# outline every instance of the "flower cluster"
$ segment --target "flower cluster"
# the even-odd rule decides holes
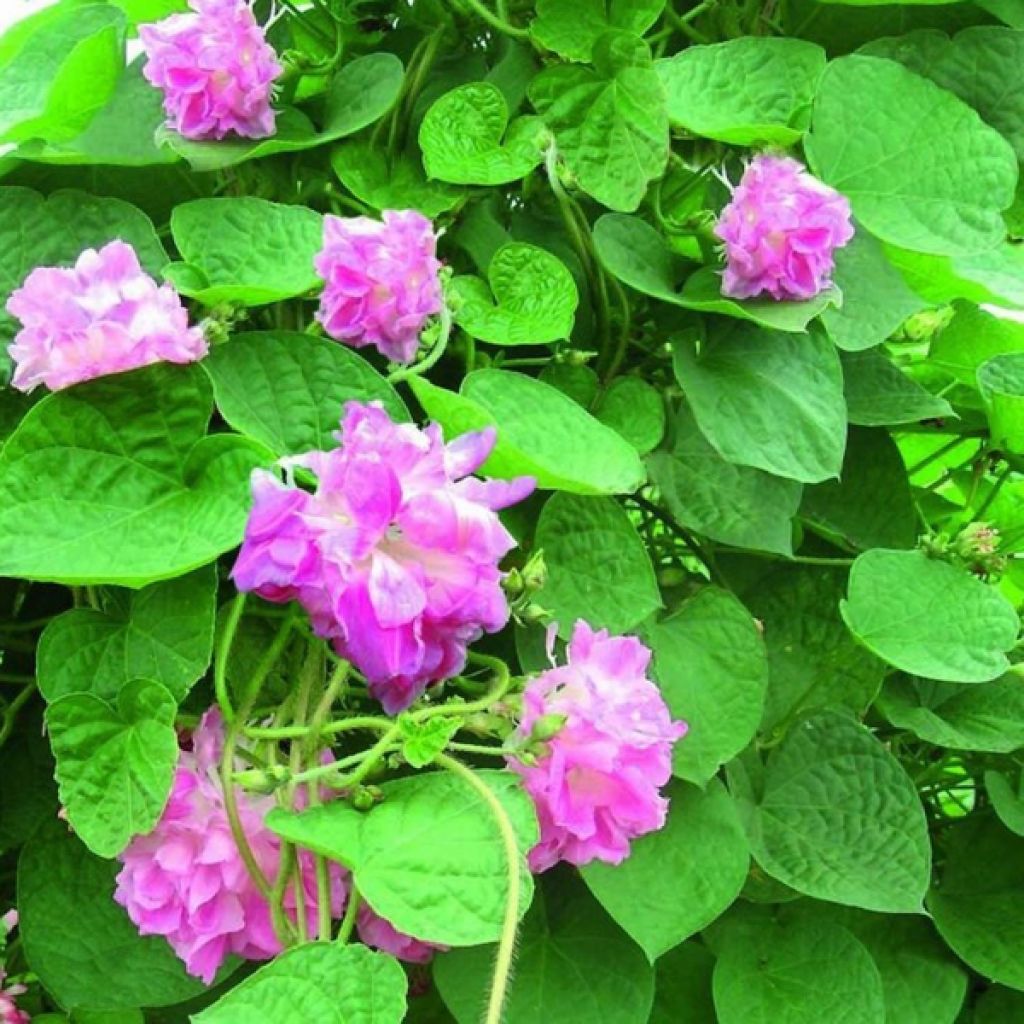
[[[24,994],[27,990],[25,986],[20,984],[5,985],[7,974],[2,964],[0,964],[0,1024],[29,1024],[31,1019],[29,1014],[19,1008],[16,1004],[16,997]],[[13,909],[0,916],[0,950],[1,952],[11,932],[18,926],[18,913]]]
[[[612,637],[577,621],[564,667],[554,667],[531,680],[525,689],[523,713],[517,735],[522,744],[529,742],[541,717],[552,716],[565,723],[546,744],[546,751],[531,765],[510,757],[509,766],[520,775],[536,806],[541,830],[540,841],[529,854],[530,869],[542,872],[562,860],[579,866],[596,859],[615,864],[628,857],[630,840],[664,826],[668,803],[659,791],[671,778],[672,746],[686,731],[686,723],[673,721],[656,685],[645,676],[652,653],[635,637]]]
[[[854,234],[848,199],[807,172],[798,161],[784,156],[760,153],[750,161],[714,231],[725,244],[726,262],[721,291],[729,297],[744,299],[766,294],[777,300],[808,300],[830,286],[834,251],[848,243]]]
[[[390,714],[406,708],[431,684],[461,672],[468,643],[504,627],[510,615],[497,563],[516,544],[495,512],[528,496],[535,483],[530,479],[485,482],[470,476],[487,458],[496,440],[493,430],[464,435],[446,446],[436,423],[425,428],[393,423],[379,403],[348,402],[345,407],[337,450],[311,452],[287,460],[289,471],[310,470],[317,479],[313,494],[260,469],[253,474],[254,504],[232,578],[241,591],[253,591],[271,602],[299,601],[310,615],[316,634],[326,638],[366,676],[373,694]]]
[[[329,335],[358,347],[372,345],[393,362],[408,363],[414,359],[422,330],[428,318],[440,312],[443,302],[436,251],[437,237],[429,220],[415,211],[384,211],[380,222],[366,217],[344,218],[329,215],[324,218],[324,244],[314,263],[325,284],[317,317]]]
[[[265,138],[275,132],[275,113],[271,104],[274,83],[284,72],[246,0],[189,0],[191,12],[171,15],[160,22],[139,26],[139,36],[148,58],[143,70],[146,79],[164,93],[164,107],[170,127],[188,139],[222,139],[230,133],[251,138]]]
[[[23,324],[8,350],[15,365],[11,385],[26,392],[42,384],[54,391],[89,379],[162,361],[185,363],[201,359],[209,349],[202,331],[188,324],[188,315],[173,287],[158,284],[142,270],[133,247],[118,239],[98,250],[86,249],[72,268],[38,267],[8,299],[7,310]]]

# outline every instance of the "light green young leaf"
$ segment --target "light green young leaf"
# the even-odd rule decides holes
[[[1020,626],[1016,611],[999,590],[969,574],[965,569],[928,557],[924,552],[875,549],[859,556],[850,571],[848,598],[840,604],[843,617],[854,636],[886,662],[907,672],[949,682],[976,683],[994,679],[1008,669],[1006,654],[1015,644]]]
[[[610,498],[582,497],[569,494],[555,494],[546,502],[537,525],[535,545],[543,551],[548,577],[538,601],[553,615],[563,636],[569,637],[577,619],[584,619],[596,628],[606,628],[616,634],[628,632],[662,606],[661,599],[650,555],[625,510]]]
[[[77,836],[93,852],[106,858],[118,855],[135,835],[147,833],[156,825],[169,795],[179,750],[174,723],[178,704],[160,683],[136,679],[123,686],[112,704],[89,693],[73,693],[60,698],[47,708],[45,719],[55,757],[60,801]]]
[[[665,403],[662,394],[639,376],[616,377],[602,393],[593,412],[599,420],[615,430],[635,447],[640,455],[644,455],[656,448],[664,436],[666,425]]]
[[[1017,308],[1024,308],[1024,247],[1012,242],[1005,242],[992,248],[950,257],[918,253],[888,245],[884,247],[890,262],[898,268],[904,279],[914,292],[932,304],[939,305],[958,299],[965,299],[973,303],[990,303]]]
[[[217,574],[211,566],[116,598],[104,609],[78,608],[67,611],[49,622],[40,639],[37,654],[37,674],[40,691],[49,702],[72,693],[89,693],[105,701],[115,701],[124,686],[132,679],[147,679],[162,684],[180,704],[190,688],[207,670],[212,652],[216,603]]]
[[[474,276],[457,276],[451,283],[456,323],[474,338],[492,344],[506,346],[547,344],[568,338],[573,328],[575,312],[579,298],[572,274],[561,260],[544,249],[520,241],[503,245],[494,255],[488,269],[489,286]]]
[[[665,0],[539,0],[536,4],[536,16],[530,27],[531,35],[545,47],[572,61],[590,61],[595,42],[609,30],[621,30],[641,36],[655,23],[665,5]]]
[[[540,119],[531,116],[516,118],[510,125],[507,103],[498,87],[488,82],[474,82],[457,87],[436,100],[427,112],[420,126],[418,140],[428,178],[457,184],[496,185],[519,180],[529,174],[541,161],[546,132]]]
[[[1011,146],[959,99],[930,82],[883,58],[854,55],[833,60],[821,78],[805,148],[814,173],[848,197],[858,221],[879,239],[920,252],[950,256],[994,247],[1006,236],[1001,212],[1012,203],[1017,179],[1017,162]]]
[[[826,58],[823,48],[800,39],[748,36],[714,44],[687,47],[671,58],[659,61],[656,66],[666,90],[669,121],[695,135],[743,146],[770,144],[788,146],[798,141],[806,128],[817,82],[825,68]]]

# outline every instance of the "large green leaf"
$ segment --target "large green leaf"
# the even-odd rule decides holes
[[[969,574],[965,569],[928,557],[924,552],[875,549],[859,556],[851,570],[848,597],[841,605],[842,614],[852,633],[867,647],[890,664],[904,671],[950,682],[980,683],[997,677],[1008,668],[1006,653],[1014,647],[1020,624],[1014,608],[998,590]]]
[[[573,328],[575,312],[579,298],[572,274],[562,261],[544,249],[521,242],[514,242],[503,246],[495,253],[488,269],[488,284],[473,276],[456,276],[451,285],[455,308],[455,320],[467,333],[481,341],[504,346],[545,344],[568,338]]]
[[[737,145],[790,145],[799,140],[807,125],[816,84],[825,68],[826,58],[823,48],[800,39],[749,36],[711,45],[687,47],[670,59],[659,61],[656,66],[666,90],[669,121],[693,134]]]
[[[248,480],[252,468],[270,457],[263,448],[232,435],[203,436],[213,408],[211,392],[201,369],[161,365],[94,381],[47,397],[29,412],[0,453],[0,535],[18,538],[18,543],[0,549],[0,574],[75,584],[110,583],[138,587],[155,580],[173,577],[208,563],[240,542],[249,506]]]
[[[841,357],[845,397],[850,423],[862,426],[883,426],[919,422],[923,420],[956,416],[945,398],[932,394],[904,372],[882,351],[844,352]]]
[[[17,23],[0,38],[0,140],[8,142],[29,139],[66,140],[78,134],[111,96],[123,67],[123,43],[126,25],[123,13],[106,3],[96,3],[78,6],[55,5]]]
[[[838,607],[846,574],[831,568],[808,566],[779,567],[756,584],[745,597],[752,612],[764,625],[768,664],[768,684],[762,728],[767,733],[806,710],[830,706],[844,706],[861,715],[879,692],[885,666],[851,637],[840,616]]]
[[[637,209],[646,191],[648,182],[663,173],[669,153],[668,125],[663,87],[651,63],[650,51],[641,40],[624,32],[610,32],[600,37],[594,45],[593,68],[557,66],[544,71],[530,83],[529,97],[555,135],[558,151],[579,187],[591,197],[611,209],[627,212]]]
[[[376,121],[391,109],[402,89],[404,74],[403,65],[398,57],[388,52],[377,52],[357,57],[343,65],[333,78],[319,129],[298,109],[289,107],[278,113],[275,133],[271,138],[259,140],[235,138],[218,141],[194,141],[165,129],[161,137],[197,171],[219,170],[245,161],[276,154],[306,150],[347,137]]]
[[[671,802],[665,827],[633,843],[629,857],[617,867],[595,861],[582,869],[583,878],[604,908],[642,946],[651,962],[716,919],[735,899],[745,882],[749,865],[749,846],[734,802],[720,783],[713,779],[705,790],[678,781],[666,792]]]
[[[641,455],[651,452],[662,440],[666,427],[665,401],[662,393],[638,375],[616,377],[602,392],[594,409],[594,413],[600,421],[611,427],[634,446]]]
[[[660,957],[656,965],[655,1001],[649,1024],[679,1024],[681,1010],[684,1010],[686,1024],[718,1024],[712,996],[712,975],[715,959],[705,946],[694,940],[682,944]]]
[[[522,179],[540,163],[546,133],[542,121],[532,116],[517,118],[510,125],[506,100],[498,87],[488,82],[474,82],[457,87],[438,98],[427,112],[420,126],[418,139],[428,177],[457,184],[496,185]]]
[[[49,742],[44,736],[41,716],[31,712],[23,712],[18,721],[18,725],[0,750],[0,775],[4,780],[4,786],[0,788],[0,853],[5,854],[23,845],[44,822],[56,820],[59,808],[53,775],[54,764]]]
[[[1024,324],[995,316],[985,310],[959,303],[951,322],[932,340],[928,360],[971,388],[978,386],[978,370],[984,363],[998,356],[1024,353]]]
[[[305,1024],[314,1020],[319,1024],[400,1024],[405,1019],[407,979],[398,962],[386,954],[376,953],[361,945],[341,945],[319,942],[288,950],[226,993],[215,1004],[190,1019],[197,1024],[252,1024],[259,1020],[273,1019],[278,1024]]]
[[[918,251],[948,256],[994,247],[1006,234],[1001,212],[1012,203],[1017,177],[1016,158],[1010,145],[958,98],[893,62],[878,57],[850,56],[833,61],[822,77],[814,107],[811,130],[805,146],[813,170],[850,199],[857,219],[878,238]]]
[[[761,917],[727,931],[714,972],[713,989],[719,1024],[824,1024],[885,1024],[886,1014],[881,977],[868,951],[848,930],[828,922],[796,918],[780,922]]]
[[[132,679],[148,679],[162,684],[179,703],[208,667],[212,651],[216,605],[217,574],[211,566],[166,582],[155,583],[139,591],[113,595],[103,609],[74,608],[53,619],[42,633],[37,653],[37,674],[40,691],[49,702],[71,693],[89,693],[106,701],[115,701],[124,685]]]
[[[995,356],[983,363],[977,370],[977,382],[987,413],[992,442],[1000,449],[1019,454],[1024,450],[1024,353],[1015,353]]]
[[[950,837],[946,850],[945,866],[939,881],[928,896],[928,907],[942,936],[960,958],[986,978],[1024,991],[1024,839],[1010,832],[996,819],[989,817],[960,825]]]
[[[539,487],[582,494],[633,493],[644,481],[644,468],[635,449],[616,432],[608,428],[562,392],[538,380],[518,373],[491,369],[472,372],[463,381],[461,394],[446,391],[417,376],[410,382],[417,399],[431,417],[441,423],[448,437],[493,424],[498,430],[498,444],[484,467],[484,473],[503,479],[525,474],[535,477]]]
[[[996,771],[985,771],[984,776],[985,790],[998,817],[1005,827],[1019,836],[1024,836],[1024,799],[1021,794],[1019,780],[1015,783],[1006,775]]]
[[[647,461],[650,476],[675,519],[685,527],[725,544],[788,555],[792,553],[792,521],[801,500],[802,485],[796,481],[784,479],[750,467],[736,465],[723,459],[701,434],[688,407],[683,404],[676,418],[671,451],[654,453]]]
[[[369,904],[399,930],[423,940],[448,945],[473,945],[497,940],[502,930],[508,887],[508,867],[498,826],[486,801],[464,780],[449,774],[431,772],[386,783],[381,787],[384,800],[366,814],[346,803],[334,802],[297,814],[274,809],[266,819],[269,826],[285,838],[344,863],[352,870],[357,887]],[[527,910],[532,894],[532,879],[526,867],[525,854],[539,839],[534,808],[515,774],[489,771],[478,773],[499,798],[516,831],[521,852],[521,914]]]
[[[981,994],[974,1007],[973,1024],[1017,1024],[1024,1016],[1024,993],[999,986],[991,986]]]
[[[997,753],[1010,753],[1024,746],[1024,684],[1018,674],[1011,672],[994,681],[971,687],[922,679],[899,677],[887,682],[877,702],[877,708],[893,725],[910,731],[927,742],[948,748]]]
[[[530,27],[531,35],[545,47],[570,60],[577,61],[590,61],[595,42],[609,30],[621,30],[641,35],[654,24],[665,5],[665,0],[537,0],[535,18]]]
[[[923,254],[885,245],[888,258],[899,270],[913,291],[932,304],[941,304],[960,298],[979,303],[991,303],[1018,308],[1024,307],[1024,249],[1018,244],[1008,241],[992,248],[949,257]]]
[[[821,334],[794,335],[740,327],[714,338],[696,355],[691,344],[680,338],[673,346],[675,373],[704,436],[727,461],[756,468],[790,479],[812,483],[840,475],[846,438],[846,415],[841,368],[835,347]]]
[[[729,592],[709,586],[684,603],[674,614],[647,628],[644,633],[654,653],[653,671],[673,716],[684,719],[690,727],[687,735],[674,746],[674,771],[679,777],[703,786],[723,764],[741,751],[754,735],[761,717],[767,680],[767,665],[763,641],[749,612]]]
[[[296,332],[276,331],[234,335],[229,344],[216,345],[203,365],[212,380],[217,409],[232,427],[264,444],[276,454],[285,455],[335,447],[337,442],[333,435],[338,430],[344,404],[349,401],[380,401],[395,421],[408,421],[409,413],[395,390],[367,361],[344,345],[324,338]]]
[[[155,826],[169,794],[179,749],[174,724],[178,704],[161,684],[145,680],[133,680],[122,687],[115,701],[110,703],[90,693],[73,693],[60,698],[47,708],[46,723],[56,760],[56,774],[61,802],[78,837],[96,854],[110,858],[121,852],[134,835],[147,833]]]
[[[177,206],[172,214],[171,227],[176,244],[186,265],[172,264],[166,272],[179,291],[209,306],[222,302],[235,302],[250,306],[264,305],[311,291],[320,283],[312,262],[322,246],[322,216],[305,206],[277,204],[255,197],[200,199]]]
[[[541,1021],[563,1024],[647,1024],[653,1000],[654,973],[640,949],[621,931],[580,883],[567,874],[558,873],[538,896],[524,921],[508,1004],[503,1019],[508,1024],[537,1024]],[[459,1024],[477,1024],[493,971],[494,947],[459,949],[437,958],[433,974],[445,1001]]]
[[[899,763],[867,729],[843,712],[822,711],[792,727],[769,758],[761,796],[751,826],[752,847],[757,860],[770,875],[807,896],[890,913],[918,913],[930,880],[931,852],[925,816],[914,785]]]
[[[584,497],[568,494],[555,494],[546,502],[537,525],[535,545],[543,551],[548,576],[540,601],[558,623],[562,635],[569,636],[577,619],[584,619],[593,626],[619,633],[628,632],[662,606],[661,599],[650,555],[626,512],[610,498]]]
[[[60,1005],[114,1010],[173,1005],[204,992],[203,983],[185,974],[184,966],[162,937],[142,937],[113,897],[119,864],[96,857],[55,817],[45,822],[24,847],[18,865],[18,906],[20,913],[20,932],[28,965]]]

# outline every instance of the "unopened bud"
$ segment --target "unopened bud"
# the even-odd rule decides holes
[[[565,726],[568,717],[564,714],[554,713],[549,713],[540,716],[535,722],[531,731],[531,740],[543,742],[554,738]]]
[[[232,777],[235,783],[246,790],[263,793],[271,793],[289,780],[290,772],[286,766],[279,765],[266,769],[250,769],[234,773]]]

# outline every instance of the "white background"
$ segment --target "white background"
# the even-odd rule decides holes
[[[54,0],[0,0],[0,32],[4,31],[14,23],[28,15],[49,5]]]

